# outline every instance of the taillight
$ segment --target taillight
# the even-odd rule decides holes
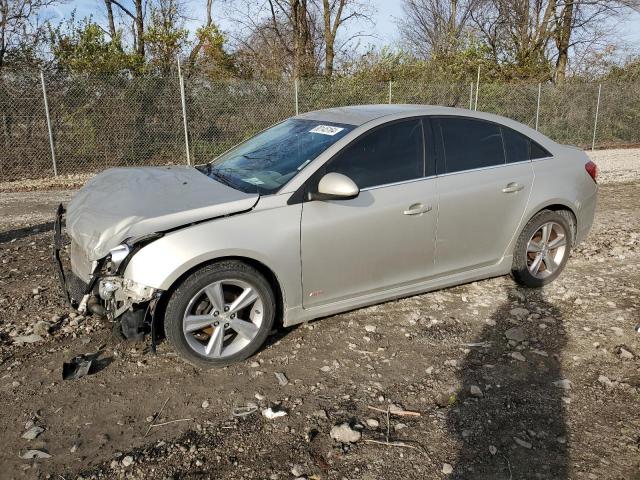
[[[597,166],[594,162],[590,161],[585,164],[585,169],[594,182],[597,183],[597,176],[598,170]]]

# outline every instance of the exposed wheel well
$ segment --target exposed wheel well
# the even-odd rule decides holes
[[[199,264],[193,267],[184,273],[173,283],[169,289],[164,292],[158,305],[159,314],[158,318],[164,319],[164,311],[169,298],[175,290],[189,275],[205,266],[219,262],[233,260],[242,262],[258,270],[266,279],[272,289],[276,299],[276,316],[274,326],[281,326],[283,321],[284,303],[283,293],[280,285],[274,272],[263,263],[249,257],[235,256],[226,256],[213,259]]]
[[[543,208],[537,212],[532,215],[531,218],[536,215],[543,210],[550,210],[559,213],[565,212],[565,215],[569,215],[570,224],[572,228],[572,234],[574,241],[577,233],[577,218],[575,214],[571,208],[565,205],[561,204],[553,204]]]

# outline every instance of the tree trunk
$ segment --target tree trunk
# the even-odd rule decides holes
[[[104,0],[107,13],[108,21],[109,32],[112,40],[116,37],[116,29],[115,25],[111,0]]]
[[[556,44],[558,51],[558,56],[556,62],[556,66],[555,77],[556,83],[561,84],[565,82],[566,76],[566,71],[568,64],[568,58],[573,22],[574,2],[570,0],[564,6],[562,11],[560,21],[556,33]]]
[[[145,55],[144,26],[144,21],[143,0],[135,0],[135,11],[136,19],[135,17],[136,33],[136,53],[142,57],[146,56]]]

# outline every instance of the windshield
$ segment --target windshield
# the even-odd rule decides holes
[[[209,176],[236,189],[246,192],[256,192],[262,194],[271,194],[279,189],[326,149],[356,127],[351,125],[313,120],[289,119],[262,132],[224,154],[206,166],[205,173]]]

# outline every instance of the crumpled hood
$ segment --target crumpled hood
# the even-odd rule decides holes
[[[170,229],[195,222],[251,209],[257,202],[259,195],[254,193],[243,193],[214,180],[192,167],[173,166],[169,167],[117,168],[104,171],[85,184],[72,199],[67,208],[66,223],[69,234],[92,262],[107,255],[109,251],[127,239]]]

